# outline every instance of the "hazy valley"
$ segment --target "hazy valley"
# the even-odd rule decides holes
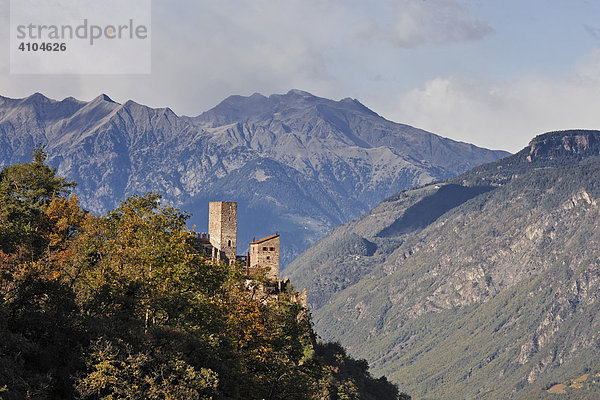
[[[339,340],[354,354],[366,358],[378,373],[384,373],[418,399],[481,399],[520,398],[536,388],[545,388],[597,366],[600,362],[599,332],[600,238],[598,233],[600,186],[600,131],[567,131],[540,135],[519,153],[499,161],[476,168],[458,177],[398,193],[388,198],[362,217],[337,228],[289,266],[288,271],[296,285],[308,288],[318,331],[327,339]]]

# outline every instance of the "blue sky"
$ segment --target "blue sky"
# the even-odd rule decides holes
[[[120,75],[22,76],[9,74],[8,57],[0,58],[0,95],[21,98],[37,91],[59,100],[70,95],[87,101],[104,92],[120,103],[130,99],[155,107],[170,106],[177,114],[196,115],[212,107],[230,94],[283,93],[295,87],[333,100],[352,96],[388,119],[416,126],[447,137],[487,147],[516,151],[525,146],[534,135],[550,130],[574,128],[600,129],[600,1],[570,0],[360,0],[152,0],[152,75]],[[0,40],[4,52],[8,55],[8,36],[8,32]],[[0,22],[8,26],[8,12],[2,12]],[[0,8],[8,11],[8,0],[0,0]]]

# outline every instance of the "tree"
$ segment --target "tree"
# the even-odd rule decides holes
[[[384,379],[373,379],[364,360],[352,360],[339,345],[318,343],[308,312],[293,299],[298,295],[292,290],[276,294],[266,289],[269,285],[267,277],[258,270],[250,278],[242,266],[211,262],[200,255],[193,246],[195,235],[186,226],[187,214],[163,204],[157,194],[134,195],[103,216],[95,216],[81,209],[77,197],[68,193],[73,184],[56,176],[54,169],[46,166],[43,148],[37,148],[32,162],[3,168],[0,177],[0,399],[39,398],[126,399],[328,399],[398,399],[398,390]]]
[[[0,386],[5,388],[2,398],[6,399],[31,397],[48,398],[67,398],[73,395],[74,374],[80,367],[80,352],[84,339],[79,312],[72,290],[61,282],[60,260],[64,258],[68,240],[76,222],[82,218],[83,213],[75,197],[66,199],[72,184],[57,176],[54,169],[43,164],[46,157],[42,147],[38,147],[34,152],[32,162],[3,168],[0,174]],[[56,215],[59,205],[63,205],[60,215]]]
[[[44,224],[43,217],[43,208],[56,198],[63,198],[69,194],[71,189],[76,184],[56,175],[56,169],[44,164],[47,156],[42,146],[37,146],[32,154],[33,162],[7,166],[0,171],[0,250],[7,252],[15,252],[19,245],[33,258],[38,257],[47,243],[43,237]]]

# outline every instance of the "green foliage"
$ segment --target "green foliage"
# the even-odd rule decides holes
[[[90,372],[78,381],[77,389],[82,399],[182,399],[210,399],[217,395],[219,381],[216,373],[210,369],[202,368],[198,371],[181,358],[173,359],[163,359],[159,356],[146,353],[133,353],[130,345],[119,341],[111,342],[104,339],[100,339],[91,345],[88,361],[88,368]]]
[[[329,393],[330,397],[323,397],[325,398],[340,399],[355,399],[368,400],[387,399],[410,400],[410,396],[404,393],[399,393],[396,385],[392,384],[384,377],[376,379],[372,377],[368,370],[369,368],[368,363],[364,360],[356,360],[348,356],[344,348],[338,343],[325,343],[319,342],[314,345],[315,358],[320,361],[327,373],[321,383],[325,388],[324,392]]]
[[[47,243],[42,234],[44,223],[42,209],[54,198],[67,195],[74,183],[57,176],[55,168],[44,165],[46,157],[42,146],[37,146],[32,155],[33,162],[4,167],[0,172],[0,250],[7,252],[14,252],[18,246],[35,258]]]
[[[43,146],[37,146],[32,153],[33,162],[20,164],[5,167],[0,174],[3,190],[12,197],[30,204],[34,206],[40,206],[55,197],[66,195],[69,193],[69,189],[75,185],[74,182],[69,182],[65,179],[56,175],[56,169],[45,164],[47,156]]]
[[[55,170],[44,165],[45,156],[42,149],[37,149],[33,162],[5,168],[2,172],[0,215],[4,223],[0,239],[0,399],[36,398],[125,399],[340,399],[344,398],[399,399],[396,387],[384,380],[371,378],[366,362],[351,360],[338,345],[326,351],[327,345],[317,343],[308,311],[292,300],[297,294],[292,290],[275,297],[262,289],[267,284],[265,276],[246,277],[242,266],[212,263],[197,253],[192,245],[194,236],[186,227],[187,215],[174,208],[162,205],[158,195],[133,196],[104,216],[94,216],[81,209],[75,196],[69,196],[70,183],[55,176]]]

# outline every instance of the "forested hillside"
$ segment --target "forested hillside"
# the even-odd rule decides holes
[[[0,399],[6,399],[341,399],[409,399],[384,378],[375,379],[369,373],[366,361],[349,358],[340,344],[320,342],[312,328],[310,316],[302,306],[291,300],[293,291],[275,297],[264,294],[265,277],[260,276],[247,277],[239,267],[211,263],[196,253],[192,245],[193,233],[186,228],[187,215],[174,208],[162,205],[159,195],[132,196],[104,216],[96,216],[82,209],[76,196],[69,194],[75,184],[57,176],[55,170],[45,165],[45,153],[38,147],[32,162],[5,167],[0,173]]]
[[[513,156],[474,169],[460,176],[396,194],[359,219],[337,228],[287,268],[297,286],[307,287],[318,331],[328,340],[340,340],[353,356],[366,358],[377,372],[384,374],[419,399],[519,399],[536,389],[543,390],[582,375],[600,365],[600,230],[600,131],[573,130],[539,135],[525,148]],[[572,396],[578,396],[579,391],[569,389]]]

